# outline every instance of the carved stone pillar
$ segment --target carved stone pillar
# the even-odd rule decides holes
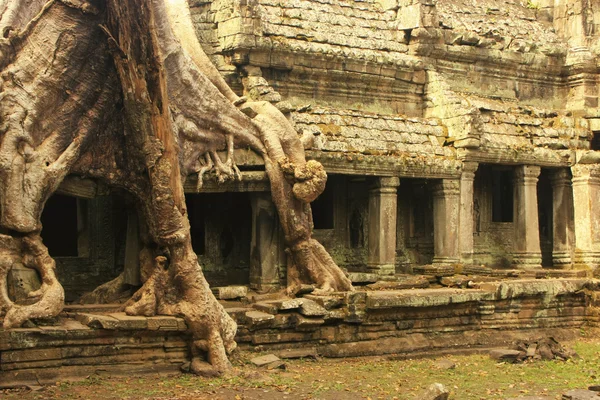
[[[460,258],[459,251],[459,225],[460,203],[460,181],[457,179],[443,179],[434,186],[433,193],[434,234],[434,254],[433,263],[434,267],[439,266],[446,266],[458,263]]]
[[[600,253],[598,250],[598,246],[600,231],[600,198],[600,165],[576,165],[571,167],[572,175],[573,199],[575,227],[575,239],[574,264],[575,268],[596,268],[600,263]]]
[[[529,166],[523,165],[515,168],[514,191],[514,228],[515,230],[514,241],[513,264],[518,268],[525,269],[541,268],[541,251],[539,233],[538,206],[537,193],[537,183],[541,168],[537,166]]]
[[[465,162],[463,165],[462,174],[460,180],[460,203],[459,226],[459,239],[460,261],[462,263],[468,265],[473,263],[473,251],[474,247],[473,236],[474,218],[473,214],[474,210],[474,181],[475,173],[478,167],[478,163],[470,162]]]
[[[553,172],[551,179],[553,198],[553,234],[552,239],[553,245],[552,258],[553,266],[557,268],[570,269],[573,263],[571,246],[573,231],[573,193],[571,183],[571,175],[566,168],[562,168]]]
[[[369,201],[368,269],[381,275],[390,275],[395,273],[396,239],[397,197],[397,190],[400,183],[399,178],[395,177],[379,177],[376,182],[375,187],[370,190]]]
[[[252,232],[250,262],[250,286],[254,289],[260,292],[267,292],[279,289],[279,270],[281,265],[285,263],[284,244],[278,221],[277,211],[272,201],[270,193],[257,192],[251,194],[250,198],[252,210]]]

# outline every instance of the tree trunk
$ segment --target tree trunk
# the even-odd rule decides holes
[[[4,327],[20,326],[26,319],[57,315],[63,307],[64,293],[54,274],[55,264],[39,238],[41,213],[46,201],[68,173],[100,179],[109,185],[126,190],[136,198],[145,234],[141,260],[148,273],[141,289],[125,305],[128,315],[183,315],[193,334],[193,370],[199,373],[222,372],[230,366],[226,355],[235,348],[236,324],[212,295],[192,248],[182,181],[190,174],[212,170],[220,180],[240,178],[233,156],[234,146],[250,147],[263,156],[292,260],[290,287],[309,282],[324,291],[353,289],[347,278],[320,244],[313,239],[310,203],[325,189],[326,174],[319,162],[306,161],[302,145],[292,125],[272,104],[263,102],[245,103],[230,89],[203,52],[195,36],[186,0],[51,0],[45,4],[37,0],[0,0],[0,66],[3,80],[0,95],[0,311],[4,314]],[[12,303],[6,292],[6,276],[14,263],[22,263],[39,271],[44,285],[33,295],[39,301],[27,306]],[[228,158],[224,163],[215,152],[227,148]],[[203,352],[207,353],[212,370],[200,361]],[[117,290],[121,284],[118,280],[101,290]]]

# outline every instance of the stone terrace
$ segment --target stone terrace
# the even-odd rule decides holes
[[[223,301],[224,306],[239,325],[236,341],[242,349],[274,352],[284,357],[316,356],[337,357],[379,355],[411,357],[439,352],[476,351],[550,334],[558,338],[572,335],[580,328],[599,327],[600,281],[583,279],[539,280],[516,280],[504,282],[487,282],[473,278],[471,289],[441,288],[410,289],[416,284],[414,280],[396,283],[393,290],[377,290],[369,286],[347,293],[335,293],[325,296],[306,294],[303,298],[290,299],[269,295],[249,295],[241,301]],[[58,319],[34,326],[0,332],[0,387],[27,384],[53,383],[58,380],[80,378],[96,374],[133,374],[154,373],[173,374],[184,368],[189,359],[186,328],[184,321],[174,317],[130,317],[116,311],[118,305],[101,306],[68,306]]]

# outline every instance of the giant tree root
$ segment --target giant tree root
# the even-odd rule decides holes
[[[139,315],[152,316],[158,314],[180,316],[184,318],[193,336],[191,347],[192,360],[191,367],[192,372],[202,375],[211,375],[223,373],[231,367],[227,355],[237,347],[234,339],[237,327],[236,323],[227,313],[213,295],[199,265],[188,235],[184,242],[168,246],[169,258],[161,256],[156,257],[155,271],[140,289],[124,307],[125,311],[128,315]],[[212,365],[209,369],[202,359],[203,352],[207,354],[207,361]]]
[[[304,284],[313,284],[317,286],[315,293],[325,293],[333,291],[352,291],[353,289],[350,281],[344,273],[333,260],[329,254],[319,242],[314,239],[308,239],[298,243],[288,249],[288,254],[290,255],[291,265],[288,265],[288,293],[294,293],[297,288]]]
[[[91,292],[83,294],[79,300],[79,304],[98,304],[119,303],[131,297],[132,293],[132,286],[125,283],[124,273],[122,273],[112,280],[105,283],[99,286]]]
[[[48,253],[47,249],[43,244],[41,238],[38,234],[31,234],[20,239],[12,239],[19,242],[12,247],[20,250],[21,254],[9,254],[5,248],[0,257],[0,284],[2,288],[0,292],[0,307],[6,310],[3,324],[3,328],[13,328],[21,326],[26,321],[33,318],[46,318],[56,316],[62,311],[64,304],[64,290],[56,278],[55,271],[55,263]],[[38,271],[42,281],[41,287],[36,291],[29,293],[29,297],[38,297],[39,301],[29,305],[21,305],[11,302],[6,292],[6,281],[8,272],[14,263],[21,261],[24,265]]]

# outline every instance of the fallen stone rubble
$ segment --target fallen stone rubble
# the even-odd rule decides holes
[[[528,341],[519,341],[513,349],[506,348],[490,350],[490,357],[499,361],[516,363],[521,362],[540,360],[558,360],[565,361],[569,359],[577,357],[577,354],[573,351],[564,347],[557,341],[553,337],[543,338]]]

